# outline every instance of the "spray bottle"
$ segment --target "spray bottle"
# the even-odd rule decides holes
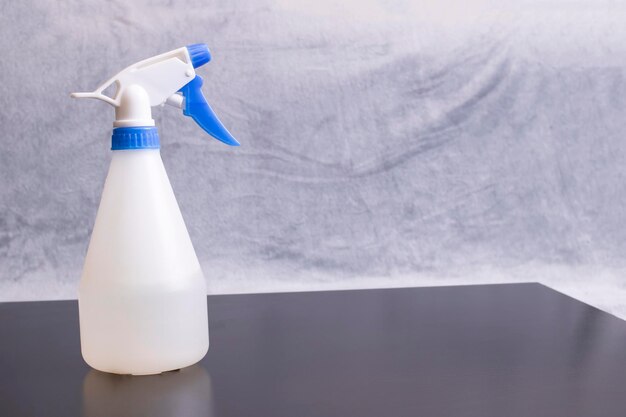
[[[211,136],[229,145],[240,145],[216,117],[201,91],[203,80],[194,70],[210,60],[209,48],[203,44],[193,44],[132,64],[92,92],[71,94],[76,98],[95,98],[115,106],[115,118],[112,138],[112,158],[85,261],[79,287],[79,309],[82,358],[93,368],[110,373],[140,375],[155,374],[191,365],[202,359],[208,350],[209,342],[205,280],[160,156],[158,133],[151,115],[151,107],[166,103],[180,108]],[[116,90],[112,98],[104,93],[111,85]]]

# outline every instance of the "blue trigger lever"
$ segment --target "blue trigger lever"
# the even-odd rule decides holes
[[[201,90],[203,83],[203,78],[196,74],[194,79],[180,89],[179,92],[183,94],[184,99],[183,114],[192,118],[203,130],[216,139],[228,145],[235,146],[240,146],[239,142],[232,136],[219,120],[214,112],[207,102]],[[204,44],[187,45],[194,69],[210,61],[210,55],[208,49]]]

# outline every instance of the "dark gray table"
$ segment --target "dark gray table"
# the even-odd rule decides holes
[[[621,417],[626,416],[626,323],[605,313],[538,284],[473,286],[252,295],[209,296],[211,343],[208,356],[197,366],[156,376],[142,377],[116,376],[89,370],[80,357],[76,301],[0,304],[0,417],[144,416],[341,417],[355,416],[498,417]]]

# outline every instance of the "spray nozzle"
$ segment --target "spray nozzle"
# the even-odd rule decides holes
[[[206,44],[192,44],[136,63],[128,67],[104,83],[93,92],[81,93],[74,93],[70,96],[77,98],[96,98],[113,105],[116,109],[115,127],[136,127],[155,126],[151,114],[151,107],[166,103],[183,109],[183,114],[190,117],[211,136],[231,146],[238,146],[239,144],[218,119],[203,95],[201,90],[203,79],[195,73],[195,69],[209,62],[212,57]],[[113,85],[116,91],[112,97],[105,95],[104,91]]]
[[[207,63],[211,60],[210,52],[206,44],[193,44],[186,46],[191,60],[191,62],[194,68],[197,68]]]

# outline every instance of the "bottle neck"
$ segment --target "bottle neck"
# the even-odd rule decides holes
[[[120,93],[121,97],[118,105],[115,110],[116,119],[114,123],[114,127],[133,127],[154,126],[154,121],[151,114],[151,105],[149,96],[144,88],[135,84],[133,84],[123,89]]]

